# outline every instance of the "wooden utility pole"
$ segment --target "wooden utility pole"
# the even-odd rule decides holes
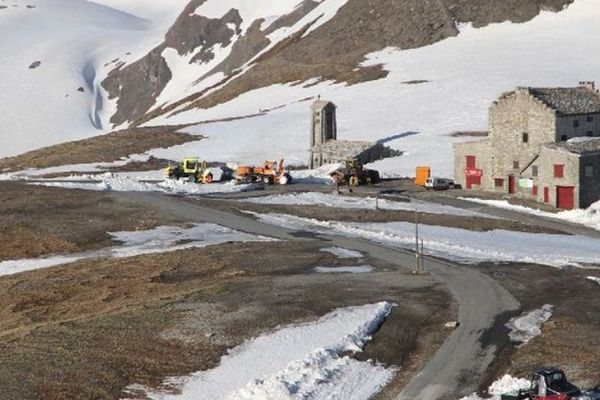
[[[421,249],[420,254],[421,252],[420,263],[420,269],[421,273],[423,273],[425,272],[424,263],[424,242],[422,238],[421,240]]]
[[[416,267],[415,272],[418,273],[420,272],[420,266],[419,237],[419,229],[418,212],[416,208],[415,211],[415,247]]]

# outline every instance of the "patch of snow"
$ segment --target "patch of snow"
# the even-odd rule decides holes
[[[395,370],[370,361],[360,362],[344,354],[348,352],[359,352],[391,312],[393,305],[385,302],[375,304],[337,309],[313,322],[289,326],[269,334],[263,335],[231,350],[221,360],[220,365],[211,370],[198,372],[186,377],[169,379],[167,383],[181,389],[181,394],[169,394],[147,389],[146,395],[151,399],[186,399],[195,400],[200,398],[208,400],[237,399],[340,399],[367,400],[382,389],[394,376]]]
[[[245,185],[236,185],[234,181],[230,181],[223,183],[199,184],[184,180],[179,180],[165,179],[157,183],[139,181],[139,177],[144,177],[143,173],[107,173],[98,175],[74,176],[59,181],[50,179],[33,183],[37,185],[97,191],[129,191],[152,192],[162,192],[176,194],[199,195],[204,195],[224,193],[236,193],[251,190],[255,190],[258,186],[249,184]]]
[[[341,165],[336,163],[334,164],[326,164],[316,169],[296,170],[290,171],[290,175],[292,176],[294,182],[300,183],[315,184],[332,184],[332,180],[330,176],[330,173],[338,169]]]
[[[561,220],[578,224],[589,227],[596,230],[600,230],[600,201],[596,202],[586,209],[579,209],[563,211],[556,213],[547,212],[519,205],[510,204],[507,200],[487,200],[475,198],[460,198],[468,201],[510,210],[514,211],[521,212],[548,218]]]
[[[324,248],[319,250],[323,252],[328,252],[334,255],[339,258],[343,259],[354,258],[362,258],[363,254],[357,251],[338,247],[330,247],[328,248]]]
[[[0,276],[10,275],[22,272],[47,268],[59,265],[69,264],[79,260],[103,257],[120,258],[131,257],[141,255],[168,252],[191,248],[202,247],[230,242],[265,241],[275,240],[268,238],[249,234],[237,231],[217,225],[208,223],[192,225],[188,227],[166,226],[161,226],[150,230],[136,231],[109,232],[113,240],[120,241],[121,245],[95,251],[84,252],[71,255],[46,257],[33,259],[10,260],[0,262]]]
[[[571,138],[566,141],[568,143],[583,143],[585,142],[597,140],[597,138],[593,137],[573,137],[575,138]]]
[[[383,198],[378,200],[374,197],[367,197],[349,196],[317,192],[304,192],[300,193],[288,193],[249,198],[239,201],[262,204],[289,205],[316,205],[326,207],[330,207],[348,209],[364,209],[375,210],[378,204],[379,209],[384,210],[417,211],[425,213],[465,216],[487,217],[486,215],[476,212],[455,207],[437,204],[419,200],[394,201]]]
[[[491,399],[486,397],[487,400],[500,400],[500,396],[503,394],[530,388],[531,383],[528,379],[516,378],[509,375],[505,375],[493,383],[492,383],[488,389],[488,394],[492,395]],[[461,398],[460,400],[484,400],[476,394],[472,394],[472,395]]]
[[[74,256],[50,256],[52,257],[28,259],[0,261],[0,276],[4,276],[29,271],[48,268],[59,265],[71,264],[86,257]]]
[[[319,266],[314,268],[314,271],[318,273],[367,273],[373,271],[373,267],[369,265],[362,265],[358,266],[351,266],[329,267],[325,267]]]
[[[506,325],[511,331],[509,337],[511,341],[523,345],[525,344],[535,337],[541,334],[541,326],[551,318],[553,310],[553,306],[546,303],[542,308],[525,313],[518,317],[512,318]]]
[[[420,224],[420,236],[424,242],[424,250],[426,254],[466,263],[492,262],[499,263],[532,263],[557,267],[570,266],[600,265],[600,240],[583,236],[552,234],[540,234],[500,230],[477,232],[464,229]],[[359,237],[394,247],[412,249],[414,245],[415,224],[404,222],[374,223],[364,223],[329,221],[323,221],[284,214],[264,214],[250,213],[263,222],[291,229],[313,231]]]
[[[585,278],[587,278],[587,279],[597,283],[600,284],[600,277],[589,276]]]

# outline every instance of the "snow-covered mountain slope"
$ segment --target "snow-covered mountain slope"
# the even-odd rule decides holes
[[[130,124],[156,126],[224,119],[228,121],[190,127],[187,131],[208,135],[209,139],[166,150],[150,151],[157,157],[180,158],[182,154],[196,154],[212,161],[253,162],[282,156],[296,165],[307,162],[309,102],[319,94],[338,104],[339,138],[379,140],[406,153],[402,157],[385,160],[375,165],[386,175],[411,175],[416,164],[430,164],[437,175],[448,175],[451,170],[451,142],[450,132],[461,130],[486,130],[487,107],[501,93],[518,85],[574,85],[580,80],[599,79],[600,45],[595,39],[600,32],[600,3],[592,0],[540,0],[493,2],[485,0],[441,0],[437,2],[380,0],[183,0],[171,1],[99,0],[93,3],[82,0],[29,1],[37,7],[28,10],[20,0],[6,0],[22,6],[0,10],[0,33],[14,31],[26,38],[18,41],[0,40],[0,50],[12,56],[0,69],[12,78],[0,84],[0,104],[14,116],[0,121],[0,138],[9,145],[0,147],[0,158],[47,144],[79,138]],[[43,64],[31,71],[26,66],[39,59]]]
[[[80,0],[1,0],[0,5],[0,106],[2,110],[0,121],[0,157],[16,154],[43,146],[86,137],[101,133],[99,129],[114,111],[114,106],[107,102],[102,91],[97,90],[98,84],[117,63],[130,61],[141,57],[162,40],[164,34],[183,7],[182,0],[139,1],[131,0],[99,0],[95,2]]]
[[[331,82],[312,82],[295,85],[275,85],[246,92],[233,100],[207,109],[191,109],[172,116],[162,116],[150,121],[150,125],[185,123],[256,114],[263,110],[272,110],[259,116],[232,121],[200,125],[187,131],[210,136],[207,140],[153,153],[156,157],[174,157],[178,154],[199,154],[215,159],[246,162],[283,156],[293,163],[306,163],[308,144],[309,101],[302,101],[318,94],[338,104],[338,138],[382,140],[392,147],[406,152],[403,156],[378,162],[375,166],[388,175],[412,175],[417,164],[431,165],[436,175],[452,175],[452,142],[459,139],[450,137],[450,133],[461,130],[487,130],[487,107],[503,92],[518,86],[572,86],[583,80],[600,79],[600,43],[595,39],[600,33],[600,3],[594,0],[578,0],[561,13],[545,11],[530,22],[518,24],[507,22],[476,29],[471,25],[461,25],[459,35],[426,47],[408,50],[388,49],[369,54],[363,66],[382,64],[389,73],[386,78],[353,85]],[[415,81],[427,81],[417,84],[408,84]]]

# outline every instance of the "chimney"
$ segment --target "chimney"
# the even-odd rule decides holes
[[[593,81],[583,81],[579,82],[579,84],[580,87],[584,87],[593,91],[596,91],[595,86],[595,82]]]

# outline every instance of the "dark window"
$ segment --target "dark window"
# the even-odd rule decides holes
[[[494,181],[495,187],[504,187],[504,179],[502,178],[495,178]]]
[[[586,118],[587,122],[592,122],[594,119],[594,117],[592,116],[587,116]]]
[[[522,142],[524,143],[528,143],[529,141],[529,137],[528,133],[524,132],[522,134]]]
[[[577,128],[578,126],[579,128],[579,120],[573,120],[573,127]]]
[[[537,185],[533,185],[532,188],[532,194],[533,196],[537,196],[538,194],[538,187]]]
[[[513,169],[519,169],[519,161],[513,161]]]
[[[476,156],[469,155],[467,156],[466,157],[466,167],[469,168],[475,168],[476,164]]]
[[[587,134],[587,136],[591,137],[594,136],[594,132],[592,131],[588,131]]]
[[[554,167],[554,177],[557,178],[563,178],[564,176],[564,165],[562,164],[555,164]]]
[[[568,138],[567,135],[561,135],[561,141],[567,141]]]
[[[532,175],[533,177],[537,177],[538,175],[538,166],[532,166]]]

